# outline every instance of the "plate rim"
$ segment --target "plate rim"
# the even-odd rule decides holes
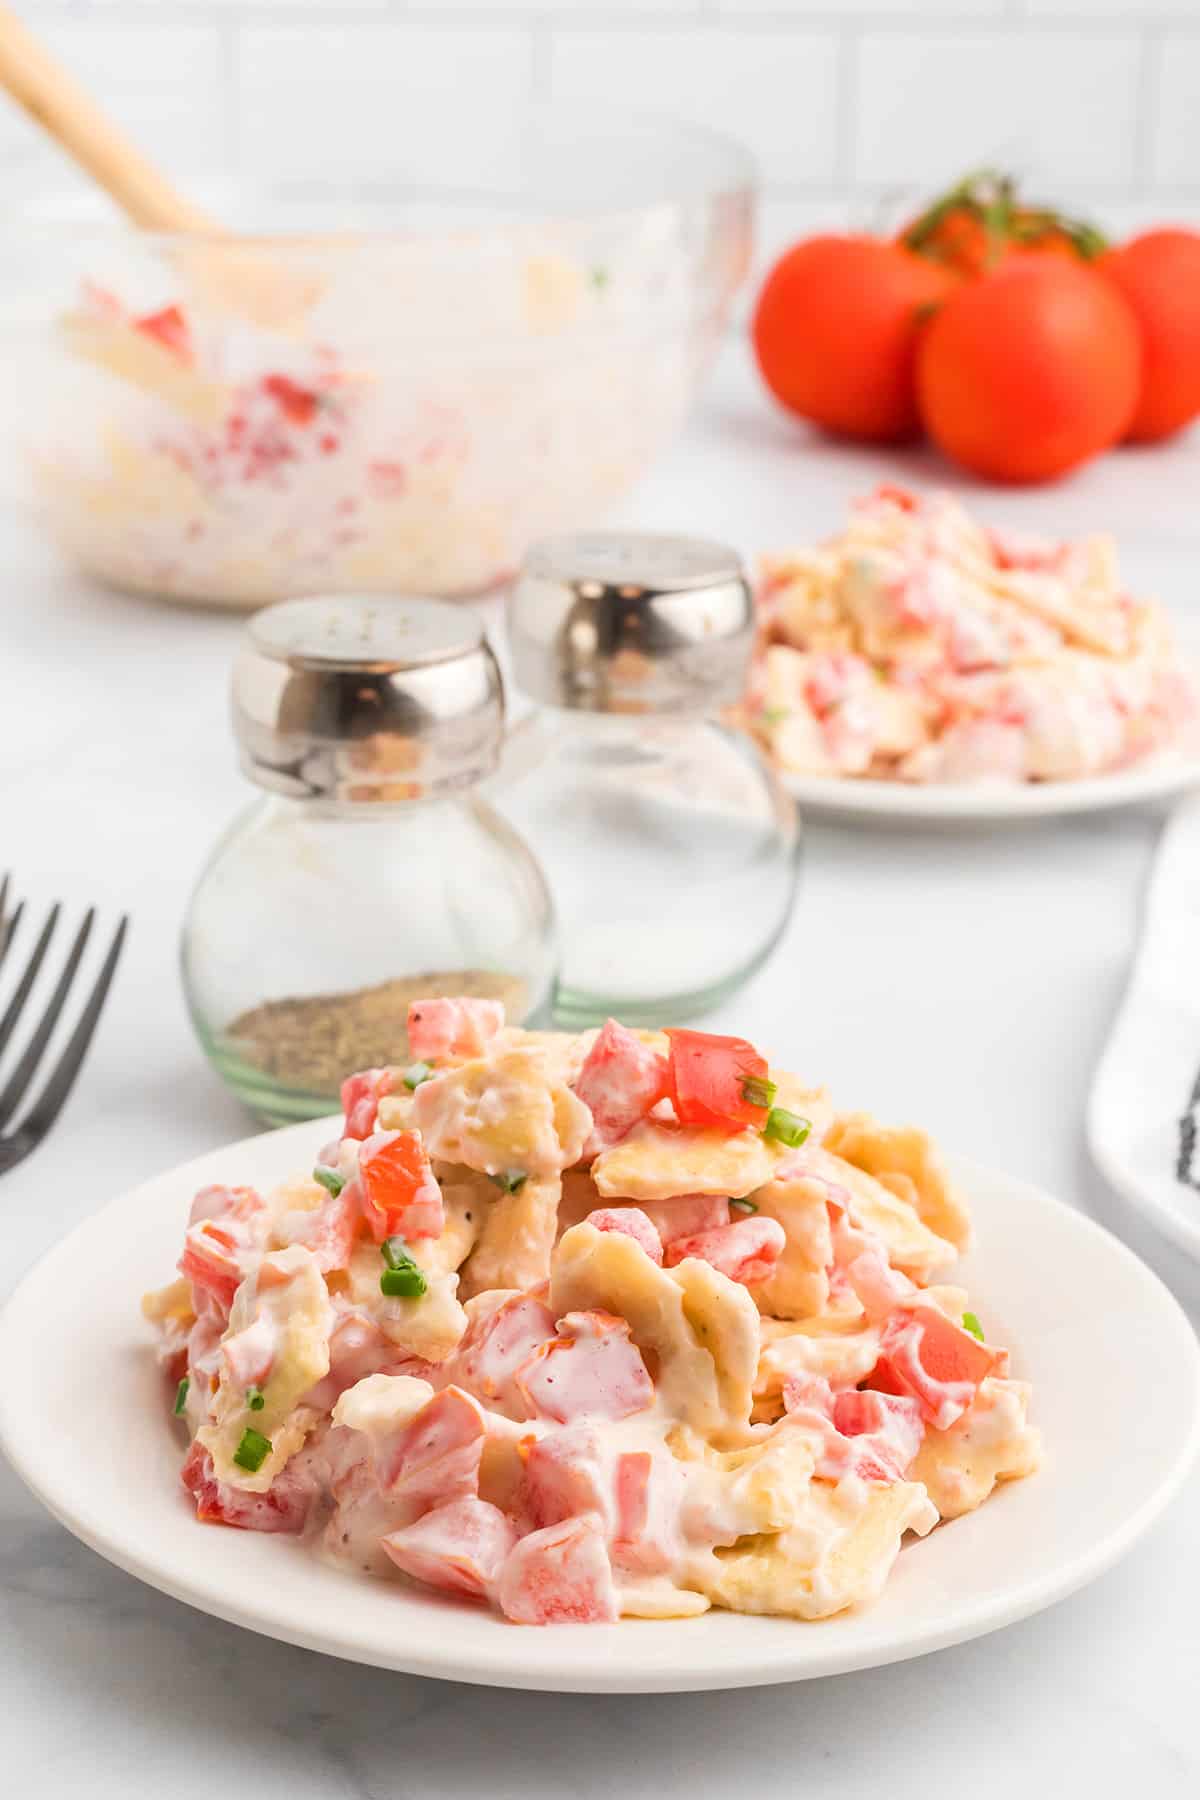
[[[798,805],[820,813],[858,819],[894,822],[984,824],[1054,818],[1110,810],[1175,797],[1200,785],[1200,756],[1173,751],[1149,764],[1102,775],[1036,783],[955,784],[947,783],[911,784],[866,778],[806,775],[775,765],[779,778]]]
[[[326,1622],[311,1631],[264,1618],[261,1612],[213,1599],[201,1579],[189,1580],[140,1555],[129,1534],[106,1532],[43,1480],[35,1456],[27,1455],[10,1413],[9,1389],[0,1384],[0,1447],[23,1482],[65,1529],[116,1567],[191,1608],[266,1637],[346,1660],[427,1677],[526,1691],[656,1693],[773,1685],[884,1666],[968,1641],[1031,1616],[1075,1592],[1113,1566],[1155,1522],[1180,1491],[1200,1453],[1200,1345],[1187,1315],[1168,1287],[1131,1248],[1099,1222],[1035,1184],[957,1155],[946,1158],[963,1183],[997,1181],[1070,1218],[1074,1228],[1098,1241],[1155,1295],[1162,1325],[1178,1334],[1191,1391],[1190,1427],[1152,1491],[1103,1537],[1069,1557],[1053,1576],[1041,1574],[949,1609],[897,1641],[851,1643],[804,1667],[765,1650],[751,1650],[732,1667],[722,1659],[710,1672],[678,1669],[667,1656],[664,1666],[623,1678],[612,1634],[646,1630],[665,1633],[682,1622],[629,1620],[589,1629],[597,1650],[594,1666],[605,1660],[599,1634],[610,1647],[608,1670],[561,1671],[553,1663],[553,1639],[571,1626],[542,1628],[526,1635],[544,1647],[544,1653],[505,1664],[485,1652],[474,1657],[423,1650],[398,1638],[394,1653],[360,1643]],[[168,1180],[184,1186],[194,1170],[268,1140],[303,1142],[329,1132],[328,1118],[255,1134],[149,1177],[77,1223],[25,1271],[0,1312],[0,1357],[38,1280],[113,1211],[143,1203]],[[807,1622],[770,1618],[755,1622],[781,1632],[805,1631]]]

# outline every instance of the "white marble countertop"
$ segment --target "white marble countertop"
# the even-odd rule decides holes
[[[0,1682],[6,1791],[104,1800],[164,1793],[187,1800],[251,1784],[262,1800],[328,1797],[726,1797],[751,1780],[761,1800],[807,1792],[848,1800],[947,1793],[968,1800],[999,1800],[1015,1788],[1102,1800],[1137,1787],[1164,1800],[1193,1800],[1200,1787],[1200,1742],[1194,1712],[1200,1669],[1200,1472],[1152,1534],[1114,1572],[1044,1615],[980,1641],[900,1666],[800,1686],[643,1700],[510,1694],[410,1679],[336,1662],[219,1624],[143,1587],[74,1542],[0,1466]],[[1082,1102],[1127,970],[1141,887],[1161,819],[1152,811],[981,834],[812,829],[796,918],[771,964],[717,1018],[773,1045],[848,1102],[928,1124],[948,1145],[1042,1183],[1126,1236],[1200,1319],[1200,1275],[1123,1208],[1089,1166],[1081,1139]],[[238,620],[99,594],[64,573],[23,523],[0,526],[4,566],[0,789],[0,857],[32,901],[132,911],[134,925],[120,979],[76,1095],[47,1145],[0,1185],[0,1293],[73,1222],[143,1176],[247,1132],[246,1116],[208,1070],[190,1034],[176,972],[177,932],[190,885],[209,846],[243,798],[225,718],[225,678]],[[833,528],[847,496],[897,468],[894,460],[821,445],[772,416],[747,377],[742,346],[732,345],[698,423],[641,490],[626,516],[645,524],[725,535],[748,551]],[[1118,531],[1131,579],[1155,588],[1199,629],[1200,442],[1162,452],[1118,454],[1060,489],[986,496],[994,520],[1068,532],[1103,524]],[[943,479],[929,458],[912,455],[915,476]]]

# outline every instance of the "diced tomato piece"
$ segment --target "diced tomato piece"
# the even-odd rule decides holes
[[[177,305],[171,305],[157,312],[141,316],[133,321],[135,329],[158,342],[184,364],[190,364],[194,358],[190,330],[185,316]]]
[[[539,1528],[592,1512],[604,1518],[611,1509],[611,1499],[597,1433],[587,1424],[577,1424],[553,1431],[531,1443],[526,1460],[524,1476],[524,1500],[534,1525]]]
[[[430,998],[411,1003],[408,1010],[407,1025],[410,1052],[416,1060],[435,1061],[448,1057],[474,1057],[480,1055],[504,1025],[504,1007],[499,1001],[470,998]]]
[[[368,1138],[376,1128],[379,1101],[393,1090],[393,1071],[388,1068],[371,1068],[351,1075],[341,1085],[341,1099],[345,1119],[344,1136],[360,1140]]]
[[[881,1339],[879,1358],[867,1385],[887,1393],[911,1396],[919,1404],[923,1420],[939,1429],[946,1429],[968,1409],[980,1384],[1002,1361],[1001,1353],[982,1343],[931,1305],[898,1308],[886,1324]]]
[[[231,1218],[239,1223],[247,1223],[263,1210],[265,1202],[257,1190],[244,1186],[231,1187],[215,1183],[198,1191],[192,1201],[188,1221],[189,1225]]]
[[[372,1374],[381,1373],[408,1374],[422,1379],[427,1378],[431,1365],[403,1355],[366,1314],[351,1310],[339,1316],[329,1339],[330,1366],[327,1374],[301,1397],[300,1404],[327,1414],[346,1390]]]
[[[877,485],[871,497],[874,502],[890,502],[906,513],[913,513],[919,510],[919,502],[911,492],[893,483],[884,482]]]
[[[803,1413],[821,1418],[833,1424],[834,1396],[832,1388],[827,1378],[805,1373],[788,1376],[783,1387],[783,1398],[786,1411],[790,1415]]]
[[[528,1416],[527,1408],[514,1383],[518,1371],[540,1347],[555,1339],[555,1318],[545,1303],[527,1294],[513,1294],[488,1311],[476,1310],[453,1356],[453,1370],[469,1390],[478,1393],[490,1404],[523,1419]]]
[[[179,1270],[198,1288],[209,1292],[227,1314],[243,1278],[236,1240],[218,1225],[208,1221],[188,1228],[184,1251],[178,1263]]]
[[[472,1495],[431,1510],[412,1525],[381,1538],[382,1549],[401,1570],[429,1586],[484,1599],[517,1541],[517,1530],[502,1511]]]
[[[770,1108],[747,1096],[746,1083],[760,1083],[769,1080],[769,1064],[745,1039],[674,1028],[667,1033],[670,1042],[669,1069],[670,1096],[680,1123],[721,1128],[732,1133],[747,1127],[763,1128]]]
[[[600,1232],[616,1232],[632,1237],[655,1263],[661,1266],[663,1259],[663,1242],[657,1229],[645,1212],[637,1207],[597,1208],[588,1215],[585,1222]]]
[[[486,1433],[485,1417],[476,1399],[452,1385],[434,1396],[410,1422],[374,1444],[372,1453],[380,1486],[387,1492],[399,1494],[416,1503],[431,1505],[477,1492],[479,1467]]]
[[[278,1533],[300,1533],[304,1529],[312,1499],[312,1488],[309,1482],[289,1478],[286,1468],[266,1492],[252,1493],[233,1487],[216,1479],[211,1454],[195,1439],[181,1470],[182,1485],[194,1499],[197,1519],[242,1529]]]
[[[822,1377],[794,1376],[785,1383],[783,1397],[788,1418],[819,1438],[821,1449],[814,1473],[822,1479],[837,1481],[850,1474],[869,1481],[890,1483],[902,1478],[919,1450],[925,1430],[917,1402],[907,1396],[849,1390],[834,1394],[828,1382]]]
[[[584,1157],[593,1157],[621,1141],[669,1092],[669,1060],[612,1018],[606,1021],[589,1050],[574,1085],[577,1096],[592,1112],[593,1129],[584,1149]]]
[[[308,425],[315,415],[318,407],[318,394],[301,386],[284,374],[269,374],[262,379],[262,390],[276,400],[285,416],[290,422],[302,426]]]
[[[589,1415],[617,1421],[649,1406],[653,1399],[653,1385],[626,1321],[598,1310],[565,1314],[557,1323],[558,1338],[538,1348],[517,1373],[516,1385],[532,1413],[564,1423]]]
[[[354,1245],[363,1231],[364,1215],[359,1184],[349,1181],[336,1196],[330,1194],[308,1213],[291,1213],[277,1224],[278,1240],[300,1245],[312,1252],[322,1273],[327,1274],[347,1269]]]
[[[751,1215],[736,1219],[728,1224],[695,1236],[674,1239],[665,1249],[667,1266],[674,1266],[688,1257],[695,1257],[708,1262],[726,1276],[745,1285],[753,1285],[770,1277],[786,1243],[786,1234],[776,1219]]]
[[[611,1622],[618,1617],[617,1599],[600,1519],[586,1515],[530,1533],[514,1546],[500,1572],[496,1593],[503,1613],[514,1622],[529,1624]]]
[[[694,1236],[730,1223],[730,1206],[727,1197],[702,1195],[685,1195],[657,1201],[640,1203],[641,1208],[656,1227],[665,1247],[679,1237]]]
[[[377,1243],[393,1235],[408,1239],[440,1236],[445,1224],[442,1196],[419,1132],[397,1131],[373,1134],[360,1148],[357,1185],[362,1214]]]
[[[882,1244],[870,1246],[852,1257],[842,1270],[847,1283],[862,1306],[869,1322],[878,1323],[889,1318],[900,1303],[918,1290],[909,1277],[889,1265]],[[835,1266],[839,1266],[837,1233],[835,1233]]]

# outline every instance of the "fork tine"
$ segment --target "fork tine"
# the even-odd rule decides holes
[[[4,1049],[19,1019],[45,956],[60,914],[60,906],[57,902],[51,910],[15,991],[0,1021],[0,1053]]]
[[[25,1153],[34,1148],[49,1131],[70,1093],[89,1046],[104,1005],[123,946],[129,922],[128,915],[123,915],[86,1005],[56,1066],[43,1088],[33,1108],[23,1121],[17,1134],[26,1144]]]
[[[60,977],[41,1019],[0,1095],[0,1129],[4,1126],[20,1103],[41,1059],[50,1036],[60,1015],[90,934],[94,918],[94,907],[85,916]],[[57,904],[49,917],[20,984],[0,1025],[0,1051],[4,1045],[22,1009],[45,952],[60,909]]]
[[[24,910],[24,902],[20,901],[16,906],[6,928],[0,917],[0,965],[4,960],[5,956],[14,938]]]

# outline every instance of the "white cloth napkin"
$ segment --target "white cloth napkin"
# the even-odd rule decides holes
[[[1181,1246],[1200,1259],[1200,799],[1199,795],[1179,805],[1162,835],[1144,909],[1142,936],[1121,1008],[1095,1077],[1088,1107],[1087,1130],[1092,1156],[1111,1183]]]

